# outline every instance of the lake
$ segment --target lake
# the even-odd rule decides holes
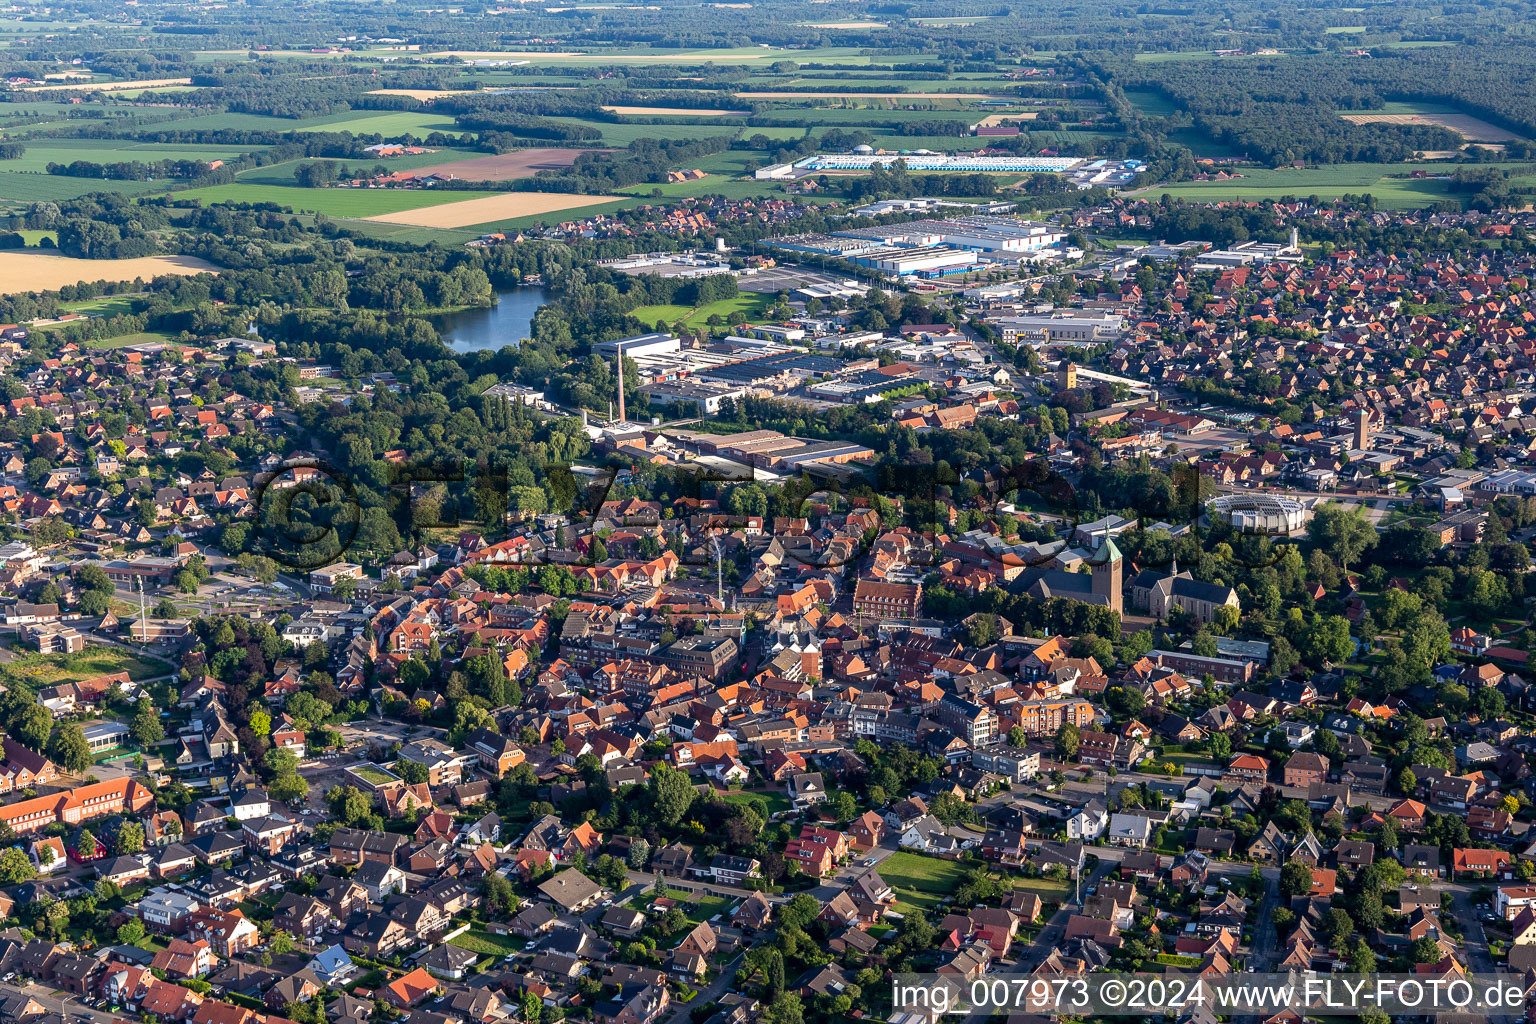
[[[497,350],[506,345],[518,346],[521,340],[531,335],[531,321],[537,309],[552,298],[549,290],[541,286],[521,286],[498,293],[498,304],[487,308],[475,308],[433,317],[433,321],[445,344],[456,352],[463,353],[486,349]]]

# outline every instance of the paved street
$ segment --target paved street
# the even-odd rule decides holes
[[[744,958],[744,954],[739,954],[721,968],[717,977],[692,1000],[687,1003],[678,1004],[677,1009],[667,1020],[667,1024],[680,1024],[688,1019],[690,1010],[694,1007],[717,1001],[724,993],[734,985],[735,975]]]
[[[0,993],[7,995],[18,993],[24,994],[42,1004],[48,1012],[58,1014],[64,1021],[76,1024],[117,1024],[126,1018],[101,1010],[90,1008],[74,997],[35,983],[20,984],[0,983]]]

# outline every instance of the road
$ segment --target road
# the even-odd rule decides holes
[[[23,985],[4,983],[0,985],[0,994],[24,994],[44,1006],[46,1011],[74,1024],[119,1024],[125,1017],[89,1007],[75,997],[61,993],[57,994],[49,987],[33,983]]]
[[[686,1003],[679,1003],[676,1010],[667,1020],[667,1024],[679,1024],[688,1019],[692,1008],[715,1002],[729,989],[734,985],[736,972],[744,958],[744,952],[739,954],[721,968],[716,978],[692,1000]]]

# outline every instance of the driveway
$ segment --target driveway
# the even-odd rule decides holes
[[[739,954],[721,968],[716,978],[692,1000],[678,1006],[677,1010],[666,1020],[666,1024],[681,1024],[688,1019],[691,1008],[718,1001],[721,996],[734,985],[735,975],[744,958],[744,954]]]

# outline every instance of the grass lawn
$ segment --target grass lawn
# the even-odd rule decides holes
[[[966,871],[958,862],[930,857],[907,851],[899,851],[881,862],[877,868],[879,873],[897,892],[899,908],[930,911],[942,906],[952,894]]]
[[[35,687],[42,687],[80,681],[111,673],[126,671],[135,680],[165,675],[173,671],[170,663],[151,657],[142,657],[117,648],[94,647],[76,654],[62,655],[23,654],[0,668],[0,675],[25,682]]]
[[[729,803],[743,805],[749,805],[760,801],[765,802],[770,815],[792,809],[792,804],[784,793],[777,791],[754,792],[748,791],[732,791],[722,794],[722,798]]]
[[[1044,900],[1054,899],[1060,901],[1073,889],[1070,881],[1041,877],[1030,878],[1026,877],[1018,877],[1013,880],[1013,888],[1037,893]]]
[[[175,199],[199,198],[206,205],[221,203],[272,203],[302,211],[321,213],[335,217],[357,218],[404,211],[486,197],[499,194],[477,191],[406,189],[362,189],[312,188],[236,183],[177,192]]]
[[[733,899],[721,897],[697,895],[690,894],[688,898],[695,904],[687,912],[688,919],[694,923],[698,923],[709,920],[717,914],[725,913],[734,903]]]
[[[771,296],[755,293],[743,293],[733,298],[710,303],[691,309],[675,305],[641,306],[632,311],[632,315],[653,327],[662,322],[673,324],[682,318],[689,327],[705,325],[710,316],[717,315],[728,319],[731,313],[739,312],[751,319],[761,314],[771,303]]]
[[[449,940],[450,943],[478,954],[496,956],[503,956],[523,951],[524,941],[515,936],[494,934],[478,929],[472,928]]]

